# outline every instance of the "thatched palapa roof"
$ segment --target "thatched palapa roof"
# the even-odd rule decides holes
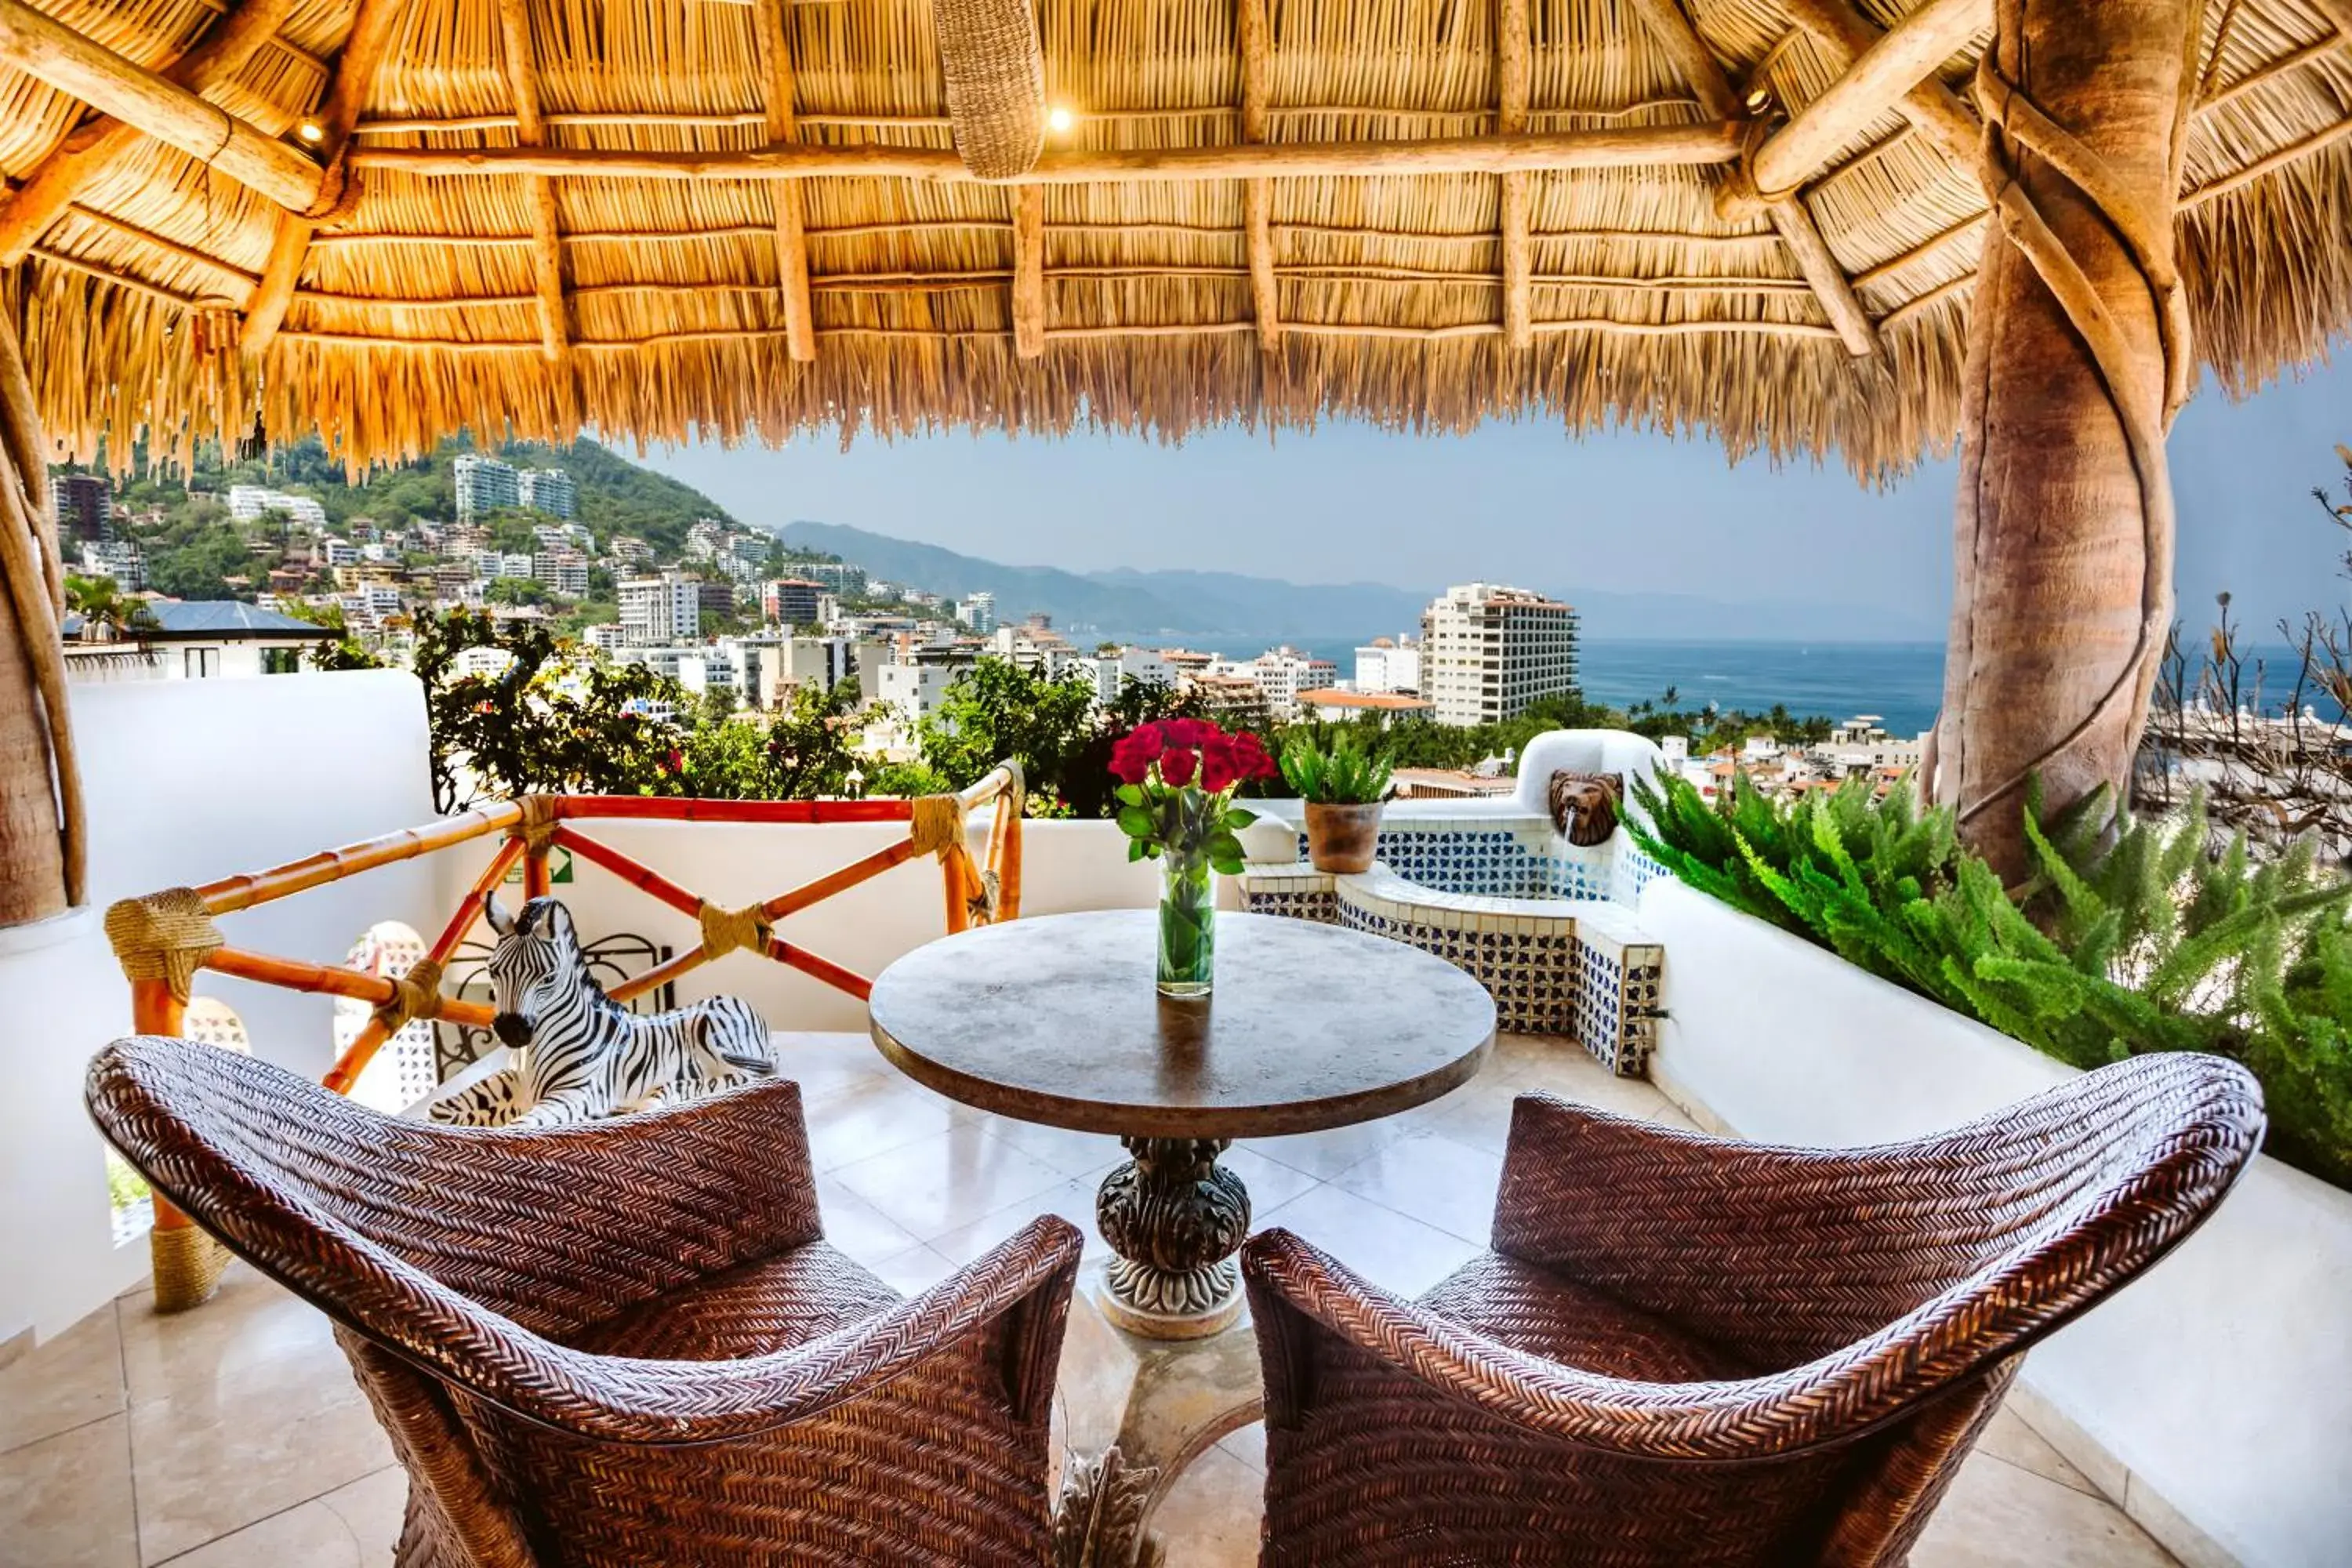
[[[982,182],[957,157],[934,10],[971,0],[39,0],[32,11],[218,105],[194,155],[144,132],[87,124],[88,104],[47,80],[0,68],[0,164],[17,189],[0,214],[0,258],[26,256],[26,344],[48,430],[78,453],[244,432],[257,413],[273,437],[316,427],[355,463],[416,452],[457,426],[550,437],[782,439],[811,429],[899,433],[954,425],[1052,432],[1088,424],[1172,436],[1228,419],[1295,426],[1342,414],[1413,428],[1459,429],[1496,415],[1707,429],[1735,451],[1836,452],[1865,476],[1894,471],[1952,439],[1983,199],[1971,157],[1970,77],[1987,7],[1913,0],[1038,0],[1045,100],[1074,117],[1017,184]],[[2179,217],[2182,264],[2203,362],[2233,388],[2315,355],[2352,316],[2352,0],[2210,0]],[[1823,110],[1793,195],[1769,208],[1736,184],[1742,150],[1823,97],[1873,40],[1911,16],[1939,72],[1896,105],[1847,123]],[[280,157],[308,133],[346,154],[308,183]]]

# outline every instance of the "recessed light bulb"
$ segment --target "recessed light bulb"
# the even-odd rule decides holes
[[[298,122],[295,129],[298,139],[306,144],[315,146],[321,144],[325,141],[326,132],[324,126],[315,119],[305,119]]]
[[[1076,119],[1075,113],[1066,106],[1056,105],[1050,109],[1047,115],[1047,128],[1055,134],[1067,133],[1073,127]]]

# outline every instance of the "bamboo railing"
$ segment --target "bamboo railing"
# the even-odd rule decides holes
[[[476,808],[422,827],[398,831],[261,871],[121,901],[108,911],[107,931],[131,984],[134,1029],[143,1034],[180,1034],[194,973],[202,970],[295,991],[354,998],[376,1011],[321,1079],[328,1089],[347,1094],[380,1047],[409,1022],[425,1018],[487,1027],[492,1008],[440,993],[441,973],[484,912],[484,899],[520,861],[526,899],[549,892],[549,854],[559,847],[702,924],[702,942],[610,989],[616,1002],[649,994],[740,946],[863,1000],[870,994],[870,980],[775,933],[778,922],[909,861],[931,855],[941,866],[946,931],[1017,918],[1021,902],[1024,780],[1018,764],[1008,760],[963,792],[915,799],[791,802],[541,795]],[[501,842],[424,956],[401,978],[230,946],[213,920],[378,868],[501,834]],[[908,837],[742,910],[723,910],[581,828],[594,820],[792,825],[907,822]],[[152,1243],[157,1310],[184,1310],[210,1298],[226,1253],[158,1194]],[[966,829],[969,814],[992,805],[984,857],[975,859]]]

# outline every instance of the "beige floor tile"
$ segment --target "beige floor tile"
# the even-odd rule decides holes
[[[1255,1421],[1220,1439],[1216,1446],[1262,1474],[1266,1468],[1265,1448],[1266,1437],[1264,1421]]]
[[[913,1297],[939,1283],[954,1271],[955,1265],[933,1248],[920,1244],[867,1267],[904,1297]]]
[[[1253,1568],[1257,1561],[1265,1476],[1218,1446],[1211,1447],[1185,1469],[1157,1511],[1152,1525],[1167,1549],[1166,1568]]]
[[[127,1416],[117,1415],[85,1424],[0,1455],[0,1561],[30,1568],[136,1568],[140,1556],[133,1521],[131,1470]]]
[[[960,1120],[953,1107],[899,1077],[872,1079],[805,1109],[814,1167],[822,1173],[870,1159],[944,1133]]]
[[[1967,1462],[1910,1557],[1911,1568],[2172,1568],[2173,1559],[2151,1538],[2112,1505],[1980,1452]]]
[[[24,1353],[0,1374],[0,1453],[121,1412],[126,1406],[116,1304],[110,1300],[63,1333]]]
[[[1259,1153],[1255,1143],[1232,1146],[1220,1158],[1220,1163],[1242,1179],[1248,1193],[1254,1215],[1267,1212],[1301,1195],[1319,1184],[1317,1176]]]
[[[1447,1112],[1421,1121],[1415,1131],[1436,1134],[1498,1158],[1506,1152],[1516,1102],[1525,1087],[1515,1083],[1492,1083],[1474,1086],[1453,1097]]]
[[[2012,1411],[2005,1407],[1997,1413],[1978,1442],[1977,1452],[1990,1455],[2048,1479],[2090,1496],[2101,1495],[2090,1479]]]
[[[1244,1147],[1265,1158],[1324,1181],[1369,1155],[1397,1133],[1396,1128],[1389,1122],[1368,1122],[1322,1131],[1250,1141]]]
[[[775,1040],[779,1072],[802,1085],[803,1106],[813,1113],[815,1105],[852,1089],[899,1079],[899,1076],[866,1037],[853,1034],[777,1034]]]
[[[1503,1163],[1501,1157],[1433,1131],[1394,1138],[1332,1180],[1333,1185],[1482,1247],[1488,1239]]]
[[[127,1305],[122,1322],[142,1552],[152,1564],[331,1491],[388,1465],[394,1457],[321,1314],[240,1265],[231,1267],[215,1299],[194,1311],[162,1316]]]
[[[1085,1258],[1108,1257],[1109,1250],[1097,1222],[1097,1195],[1103,1179],[1117,1164],[1107,1164],[1069,1179],[932,1238],[931,1247],[958,1266],[973,1260],[1038,1216],[1055,1214],[1078,1226],[1085,1238]]]
[[[891,1220],[829,1173],[816,1177],[821,1218],[827,1241],[857,1261],[869,1267],[918,1244],[920,1238]]]
[[[168,1560],[168,1568],[383,1568],[396,1549],[407,1487],[405,1475],[396,1465],[376,1472],[321,1498],[311,1500]]]
[[[960,1122],[917,1141],[843,1166],[834,1173],[840,1183],[894,1222],[926,1242],[1061,1184],[1066,1178],[1059,1171],[992,1137],[976,1122]]]
[[[1077,1177],[1124,1161],[1128,1156],[1118,1139],[1106,1134],[1085,1132],[982,1114],[976,1120],[1002,1141],[1059,1170],[1066,1176]]]
[[[1258,1228],[1285,1227],[1321,1248],[1361,1277],[1408,1300],[1422,1293],[1485,1249],[1478,1244],[1433,1227],[1327,1184],[1259,1217]]]

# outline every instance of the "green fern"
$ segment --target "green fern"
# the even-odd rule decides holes
[[[1369,752],[1350,738],[1340,737],[1327,752],[1307,732],[1295,733],[1284,747],[1278,763],[1285,779],[1303,800],[1316,804],[1370,805],[1386,799],[1392,784],[1392,761],[1386,752]]]
[[[1959,844],[1950,811],[1921,806],[1906,786],[1879,797],[1865,780],[1776,804],[1740,779],[1715,804],[1679,777],[1635,785],[1642,810],[1628,826],[1640,846],[1690,887],[1822,945],[1861,967],[1974,1017],[2059,1059],[2086,1068],[2152,1050],[2204,1050],[2243,1061],[2265,1085],[2273,1154],[2343,1186],[2352,1184],[2352,882],[2320,868],[2308,842],[2257,862],[2241,834],[2215,854],[2201,796],[2170,820],[2137,820],[2103,791],[2055,817],[2044,817],[2038,790],[2030,790],[2023,822],[2033,876],[2014,890]]]

